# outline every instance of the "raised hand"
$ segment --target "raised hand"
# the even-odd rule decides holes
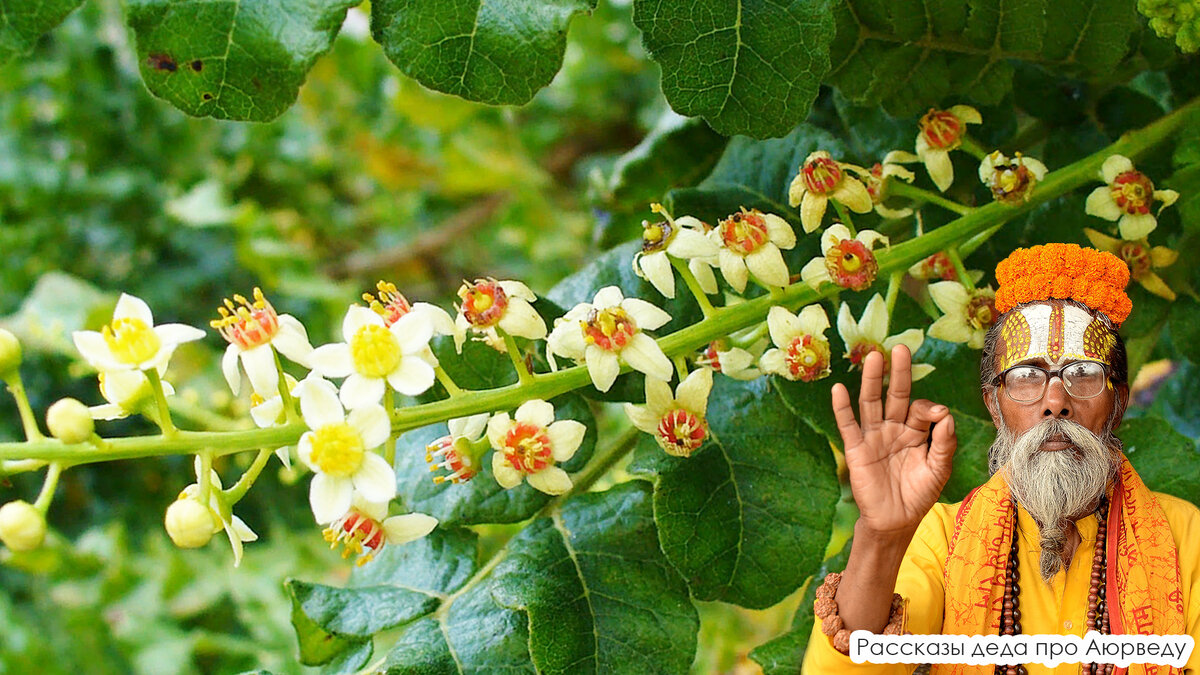
[[[860,510],[859,532],[888,536],[910,537],[920,521],[935,502],[950,475],[953,456],[957,446],[953,419],[947,407],[921,398],[910,403],[911,381],[911,356],[907,347],[898,344],[891,352],[891,371],[886,403],[882,399],[884,359],[882,354],[873,352],[864,359],[859,405],[861,424],[856,421],[847,388],[839,383],[832,388],[833,409],[844,445],[851,489]]]

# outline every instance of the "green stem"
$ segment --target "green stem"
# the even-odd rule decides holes
[[[384,449],[384,458],[387,462],[389,466],[394,466],[396,443],[399,434],[394,433],[389,436]],[[395,414],[394,395],[390,386],[385,386],[384,399],[384,407],[388,414],[390,421]]]
[[[197,482],[199,489],[199,493],[198,500],[201,504],[208,505],[211,491],[211,475],[213,455],[210,451],[203,451],[197,454],[200,460],[200,465],[197,472]]]
[[[853,220],[848,209],[838,201],[830,198],[829,202],[832,203],[841,221],[848,229],[852,237],[856,235],[856,229],[854,225]]]
[[[894,271],[889,277],[886,299],[886,307],[889,318],[893,315],[895,305],[903,278],[906,272],[902,271]]]
[[[981,161],[990,153],[975,140],[968,135],[965,134],[962,136],[960,148],[969,154],[973,155],[977,159]]]
[[[1071,190],[1090,184],[1105,160],[1114,153],[1136,159],[1169,138],[1175,132],[1190,121],[1200,106],[1199,98],[1146,127],[1129,132],[1113,144],[1066,167],[1050,173],[1035,187],[1028,202],[1014,207],[992,202],[920,237],[893,245],[878,256],[881,275],[905,270],[912,264],[962,241],[980,242],[979,235],[1025,214]],[[90,444],[65,445],[57,441],[43,440],[0,444],[0,460],[21,459],[68,462],[72,465],[124,459],[195,453],[209,449],[214,457],[267,447],[294,445],[307,427],[298,422],[274,427],[223,432],[179,432],[169,437],[157,436],[110,439],[108,449],[95,448]],[[586,367],[577,366],[537,376],[532,382],[479,391],[465,391],[459,396],[401,409],[393,416],[393,429],[400,432],[453,418],[512,408],[531,398],[548,399],[591,384]],[[823,298],[831,298],[841,289],[829,283],[819,293],[800,281],[782,290],[779,299],[765,295],[721,309],[714,315],[657,340],[666,355],[687,354],[733,332],[762,323],[771,305],[781,304],[792,311]]]
[[[13,374],[8,381],[8,387],[16,402],[26,437],[27,441],[39,441],[45,438],[40,430],[35,416],[31,407],[19,372],[14,369]]]
[[[285,412],[286,420],[290,423],[300,421],[287,381],[286,374],[283,368],[278,352],[272,349],[274,360],[278,375],[278,389]]]
[[[497,326],[496,329],[503,340],[510,358],[517,373],[519,384],[523,385],[527,385],[533,382],[533,377],[526,364],[517,345],[515,338]]]
[[[155,368],[150,368],[144,372],[148,380],[155,399],[158,415],[156,422],[159,426],[163,436],[169,438],[177,435],[178,430],[172,421],[164,390],[160,376]]]
[[[680,276],[698,304],[704,317],[708,318],[714,315],[716,311],[707,296],[701,288],[698,281],[688,266],[687,262],[673,257],[668,257],[672,265],[680,275]]]
[[[952,245],[947,248],[946,252],[954,267],[959,278],[959,282],[964,285],[967,289],[972,290],[975,288],[974,283],[967,272],[962,260],[958,245]]]
[[[960,215],[967,215],[975,209],[946,198],[940,195],[898,180],[891,180],[888,185],[889,195],[901,196],[924,202],[935,204]]]
[[[435,374],[438,380],[446,390],[450,397],[456,397],[462,395],[464,392],[440,366],[435,367]]]
[[[272,454],[272,450],[265,448],[259,450],[252,463],[243,474],[237,483],[225,492],[230,507],[239,502],[257,479]]]
[[[34,460],[5,460],[0,467],[0,476],[5,476],[37,470],[47,465],[46,461]]]
[[[688,376],[688,370],[686,362],[686,358],[682,355],[676,355],[673,360],[679,380],[681,382]]]
[[[44,515],[46,513],[55,493],[63,468],[63,464],[59,462],[55,462],[50,464],[41,490],[34,504],[35,508]]]

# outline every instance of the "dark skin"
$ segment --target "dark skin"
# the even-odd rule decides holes
[[[839,383],[832,388],[832,405],[844,446],[850,484],[861,513],[855,526],[854,543],[835,598],[846,629],[880,632],[886,625],[901,560],[921,520],[937,500],[950,474],[957,443],[953,418],[947,407],[924,399],[911,400],[911,354],[901,344],[892,350],[888,392],[883,398],[883,354],[873,352],[864,359],[858,422],[855,417],[848,390]],[[1121,384],[1092,399],[1078,400],[1068,395],[1060,378],[1052,378],[1041,401],[1020,404],[998,390],[996,397],[983,396],[998,428],[1002,421],[1019,434],[1049,416],[1072,420],[1099,434],[1116,405],[1118,422],[1124,411],[1129,389]],[[1051,440],[1042,449],[1046,451],[1063,451],[1069,446]],[[1072,527],[1068,551],[1073,551],[1080,538]],[[1033,359],[1029,363],[1053,369],[1061,365]]]

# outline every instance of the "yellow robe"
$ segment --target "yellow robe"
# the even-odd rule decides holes
[[[1067,570],[1058,572],[1048,587],[1036,574],[1022,574],[1019,603],[1023,634],[1072,634],[1082,637],[1086,631],[1087,598],[1098,522],[1094,514],[1076,522],[1082,540]],[[906,552],[898,574],[896,591],[908,600],[908,631],[915,634],[941,634],[944,603],[944,567],[959,505],[938,503],[925,516]],[[1188,634],[1196,640],[1197,645],[1188,660],[1185,673],[1200,675],[1200,509],[1188,502],[1163,493],[1153,493],[1165,513],[1178,553]],[[855,663],[832,647],[830,640],[821,632],[819,620],[814,626],[803,666],[805,675],[841,674],[906,675],[912,672],[914,665]],[[1039,569],[1040,550],[1037,525],[1024,509],[1019,508],[1018,519],[1020,570]],[[1079,673],[1080,664],[1064,664],[1055,669],[1032,663],[1026,665],[1029,675]]]

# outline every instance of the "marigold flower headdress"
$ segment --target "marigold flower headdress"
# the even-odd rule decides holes
[[[997,265],[996,274],[999,285],[995,298],[996,310],[1005,313],[1021,303],[1054,299],[1071,299],[1082,303],[1095,312],[1104,314],[1118,327],[1128,316],[1133,305],[1124,290],[1129,281],[1129,267],[1113,254],[1073,244],[1054,243],[1018,249]]]

